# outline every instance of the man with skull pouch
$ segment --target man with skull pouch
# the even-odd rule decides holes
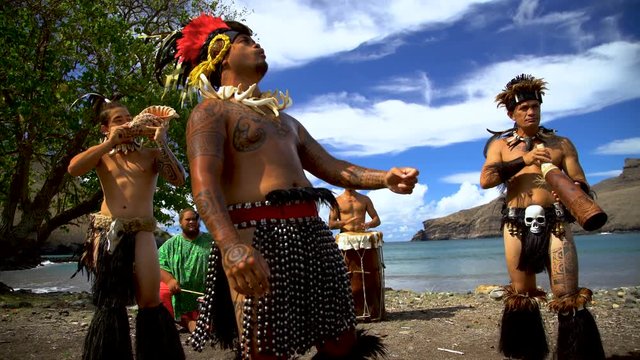
[[[546,293],[536,287],[536,274],[547,269],[554,298],[549,304],[550,309],[558,313],[559,326],[556,353],[557,359],[604,359],[604,353],[596,323],[585,306],[591,300],[592,290],[578,287],[578,265],[576,249],[569,224],[575,220],[545,181],[540,166],[544,163],[551,163],[560,169],[586,192],[590,191],[574,145],[569,139],[555,135],[554,131],[540,126],[540,109],[547,82],[529,75],[522,74],[511,80],[496,98],[499,107],[504,105],[508,115],[514,122],[514,128],[493,133],[484,150],[486,160],[481,172],[480,183],[484,189],[500,186],[506,188],[502,223],[506,261],[511,281],[510,285],[504,287],[504,307],[499,347],[503,354],[511,358],[544,359],[549,351],[538,304],[546,301]]]

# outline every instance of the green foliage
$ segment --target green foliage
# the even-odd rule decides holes
[[[36,233],[40,244],[52,230],[51,225],[61,226],[70,223],[62,215],[67,214],[101,189],[94,171],[78,181],[65,173],[70,159],[76,154],[100,141],[99,127],[87,101],[80,101],[77,106],[69,107],[79,96],[88,92],[97,92],[110,97],[119,94],[123,96],[119,101],[127,106],[134,115],[147,106],[163,104],[176,108],[181,117],[173,122],[169,131],[172,150],[186,167],[184,128],[189,115],[188,109],[181,109],[178,94],[170,94],[161,100],[163,90],[153,76],[155,50],[162,36],[180,28],[188,19],[202,12],[222,15],[229,19],[237,18],[246,11],[234,11],[231,5],[220,4],[216,1],[163,0],[92,1],[82,0],[65,0],[49,1],[28,0],[4,2],[0,9],[0,43],[4,44],[4,53],[0,73],[0,166],[0,242],[5,242],[7,238],[33,238]],[[155,213],[161,223],[170,220],[160,209],[178,211],[189,203],[190,185],[176,188],[160,180],[155,198]]]

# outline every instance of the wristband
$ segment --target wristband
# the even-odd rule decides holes
[[[496,163],[496,170],[499,176],[504,183],[526,166],[522,156],[507,162]]]

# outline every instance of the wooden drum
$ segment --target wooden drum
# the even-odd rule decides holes
[[[362,233],[350,232],[342,232],[335,237],[346,264],[350,278],[352,293],[354,298],[357,321],[379,321],[385,319],[386,315],[384,300],[384,267],[382,247],[383,239],[381,232],[366,232]]]

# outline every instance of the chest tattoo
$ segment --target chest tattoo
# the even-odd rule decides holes
[[[236,150],[242,152],[252,151],[258,149],[266,140],[270,133],[284,139],[291,131],[290,127],[285,124],[281,113],[281,119],[270,119],[255,115],[244,115],[239,117],[233,130],[233,145]]]
[[[240,152],[246,152],[255,150],[259,148],[266,140],[266,133],[263,128],[258,127],[255,129],[251,130],[251,126],[249,123],[238,120],[233,131],[233,145],[236,150]],[[254,134],[250,134],[251,131]]]

